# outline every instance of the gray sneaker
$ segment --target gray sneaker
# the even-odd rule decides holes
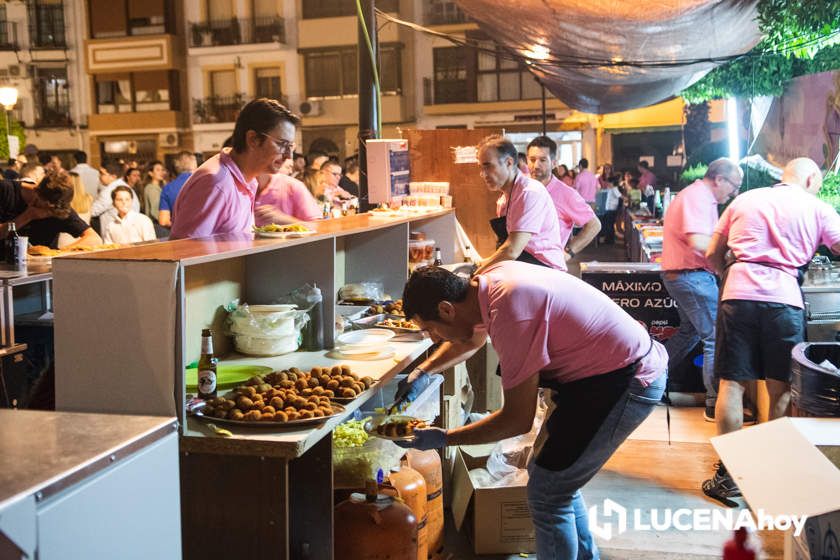
[[[721,461],[719,461],[715,464],[716,470],[712,478],[703,482],[702,486],[702,490],[705,495],[718,501],[727,507],[739,507],[738,503],[731,500],[729,498],[741,496],[741,492]]]

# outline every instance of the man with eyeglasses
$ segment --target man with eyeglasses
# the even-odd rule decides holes
[[[662,266],[662,280],[668,292],[677,305],[680,321],[679,330],[665,343],[669,356],[669,370],[673,371],[676,365],[683,361],[698,343],[702,341],[703,353],[702,375],[706,393],[704,418],[714,423],[717,392],[714,378],[715,330],[718,296],[718,285],[712,268],[705,257],[718,217],[718,207],[736,195],[742,181],[742,172],[737,163],[721,157],[710,164],[704,177],[680,191],[669,207],[664,219]]]
[[[819,245],[824,245],[836,254],[840,254],[840,217],[833,208],[816,197],[822,185],[822,175],[816,163],[809,158],[798,158],[789,162],[784,170],[781,183],[771,187],[755,189],[740,195],[722,214],[715,228],[706,256],[711,268],[720,274],[726,270],[718,313],[715,373],[720,382],[715,418],[718,435],[733,432],[742,428],[743,394],[761,380],[765,380],[769,399],[769,419],[773,420],[788,414],[790,400],[791,352],[795,345],[804,340],[805,321],[799,269],[809,263]],[[741,495],[739,489],[722,464],[718,463],[715,474],[701,486],[705,494],[730,506],[737,505],[728,498]]]
[[[340,183],[342,175],[342,168],[337,162],[329,160],[321,165],[320,174],[321,174],[320,181],[321,192],[316,194],[317,197],[321,198],[335,207],[340,207],[343,202],[352,199],[353,195],[341,187]]]
[[[232,147],[222,149],[219,154],[210,158],[195,171],[184,186],[175,203],[175,218],[170,239],[206,237],[217,234],[251,232],[253,224],[258,175],[279,173],[285,161],[293,155],[296,129],[301,119],[275,100],[260,97],[248,103],[242,108],[236,121],[232,138]]]

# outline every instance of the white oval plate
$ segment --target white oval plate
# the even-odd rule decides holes
[[[391,330],[379,328],[373,328],[343,333],[337,339],[338,345],[346,347],[353,346],[368,346],[372,344],[380,344],[394,337],[395,333]]]

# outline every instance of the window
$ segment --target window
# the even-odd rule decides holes
[[[306,76],[306,91],[307,97],[333,97],[357,94],[356,47],[349,47],[340,49],[327,51],[313,51],[304,53],[304,64]]]
[[[306,81],[306,93],[308,98],[327,97],[337,97],[358,94],[358,56],[356,47],[347,47],[333,50],[311,51],[304,53]],[[401,93],[402,70],[401,65],[401,45],[380,45],[379,55],[380,75],[380,86],[383,93]]]
[[[17,24],[14,22],[7,21],[5,4],[0,4],[0,50],[17,50]]]
[[[524,66],[501,51],[491,41],[481,41],[481,50],[470,47],[446,47],[433,49],[434,81],[434,98],[432,103],[488,102],[531,99],[539,99],[542,94],[541,86]]]
[[[356,0],[305,0],[303,3],[303,19],[348,16],[357,15]],[[391,12],[399,12],[399,0],[377,0],[376,7],[382,11]]]
[[[256,97],[263,97],[280,100],[282,98],[281,85],[281,74],[279,68],[259,68],[255,70],[254,82],[255,86],[254,91]]]
[[[136,35],[162,34],[168,32],[167,26],[171,20],[172,0],[89,0],[89,21],[92,38],[109,38]]]
[[[236,78],[235,70],[222,70],[220,71],[212,71],[209,76],[211,96],[218,97],[232,97],[237,93]]]
[[[71,123],[69,94],[66,68],[44,68],[35,66],[33,72],[36,107],[37,112],[36,119],[36,126],[66,126]]]
[[[97,75],[95,84],[97,107],[97,114],[136,112],[179,110],[178,82],[179,77],[177,71],[154,71],[146,72]]]
[[[468,94],[467,79],[467,60],[468,50],[463,47],[444,47],[433,49],[434,81],[434,103],[457,103],[470,101]]]
[[[35,0],[28,3],[30,34],[31,45],[35,48],[64,48],[66,44],[64,29],[64,23],[63,4],[62,0]]]

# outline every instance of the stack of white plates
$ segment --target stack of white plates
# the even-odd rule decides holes
[[[394,332],[386,329],[374,328],[344,333],[337,338],[337,351],[350,359],[365,360],[373,360],[384,359],[393,356],[394,348],[386,343],[395,336]]]

